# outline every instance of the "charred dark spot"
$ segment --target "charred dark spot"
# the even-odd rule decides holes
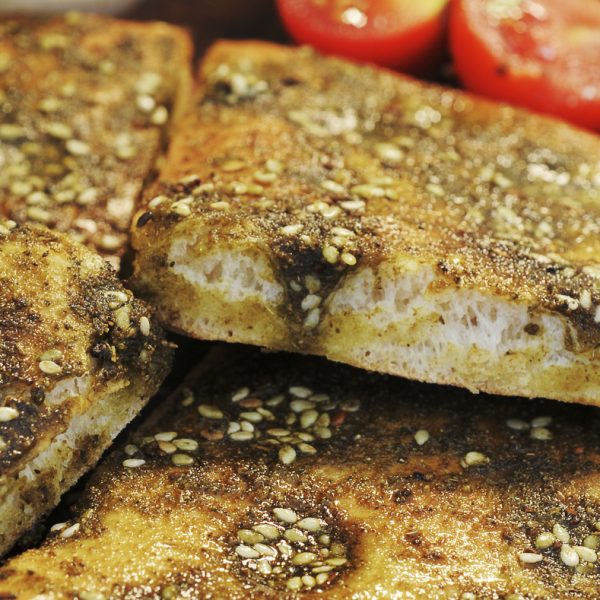
[[[524,331],[528,334],[534,336],[538,334],[540,330],[540,326],[538,324],[534,323],[529,323],[524,327]]]
[[[150,221],[153,217],[153,213],[151,212],[145,212],[138,218],[137,223],[137,227],[142,227]]]

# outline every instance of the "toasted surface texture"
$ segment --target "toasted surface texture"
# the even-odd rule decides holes
[[[185,31],[162,23],[142,24],[80,14],[71,14],[62,17],[42,18],[29,17],[3,18],[0,22],[0,185],[0,214],[20,222],[43,223],[93,247],[117,263],[125,248],[130,220],[144,182],[151,174],[164,142],[164,135],[173,114],[179,110],[180,97],[187,91],[192,47]]]
[[[600,572],[593,548],[600,540],[599,414],[589,407],[568,407],[557,403],[470,396],[469,392],[370,374],[320,359],[245,351],[216,352],[169,401],[162,403],[124,447],[115,450],[95,473],[70,520],[54,527],[44,545],[12,559],[0,571],[0,599],[28,599],[44,593],[53,598],[157,599],[168,598],[247,598],[288,597],[298,590],[306,598],[499,598],[556,599],[597,597]],[[565,548],[554,538],[544,550],[534,548],[539,534],[554,530],[565,540]],[[559,555],[581,545],[579,565],[567,567]],[[538,563],[523,563],[522,552],[540,556]]]
[[[600,338],[600,174],[598,138],[551,120],[379,70],[268,43],[222,43],[212,48],[202,66],[200,93],[175,136],[160,177],[133,223],[133,243],[136,249],[136,286],[156,304],[166,326],[200,338],[220,339],[321,355],[364,368],[502,394],[545,397],[600,404],[599,342]]]
[[[99,256],[63,236],[38,227],[20,226],[0,221],[0,553],[7,551],[18,537],[58,503],[60,496],[95,462],[121,429],[133,418],[159,386],[169,367],[169,350],[163,345],[161,328],[154,323],[149,308],[125,290],[108,264]]]

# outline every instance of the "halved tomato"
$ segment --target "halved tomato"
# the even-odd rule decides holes
[[[420,72],[436,63],[443,53],[445,32],[445,10],[448,0],[337,0],[277,0],[280,14],[289,32],[296,41],[312,45],[322,51],[362,61],[371,62],[409,72]]]
[[[558,116],[587,128],[600,129],[600,3],[596,0],[454,0],[451,10],[450,25],[450,41],[456,69],[460,79],[468,89],[481,94]]]

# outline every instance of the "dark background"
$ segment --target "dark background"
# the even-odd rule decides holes
[[[165,20],[186,27],[193,33],[199,55],[214,41],[220,38],[250,38],[269,39],[275,41],[286,41],[286,36],[278,18],[274,0],[145,0],[138,7],[122,16],[140,20]]]

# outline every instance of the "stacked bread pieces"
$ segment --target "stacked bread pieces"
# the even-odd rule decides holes
[[[304,356],[222,348],[209,355],[166,402],[157,403],[93,475],[68,521],[53,523],[42,545],[9,560],[0,572],[0,598],[266,598],[270,597],[393,598],[595,598],[599,585],[600,514],[596,409],[543,401],[470,394],[475,390],[596,405],[600,397],[597,350],[600,336],[600,170],[597,138],[551,120],[381,71],[315,55],[312,51],[257,43],[220,43],[204,59],[198,89],[186,102],[157,181],[149,183],[132,225],[136,292],[155,305],[163,326],[191,337],[251,343],[271,349],[322,355],[363,368],[457,387],[425,385]],[[149,330],[113,301],[111,323],[134,337]],[[62,369],[59,355],[44,358]]]
[[[0,25],[0,215],[9,218],[0,222],[0,553],[4,553],[59,501],[60,496],[89,468],[155,392],[168,372],[170,352],[149,307],[132,297],[97,251],[117,266],[127,246],[127,231],[137,198],[152,173],[171,120],[190,81],[189,65],[192,49],[186,32],[161,23],[143,25],[72,13],[64,17],[2,19]],[[69,235],[50,233],[42,224]]]

